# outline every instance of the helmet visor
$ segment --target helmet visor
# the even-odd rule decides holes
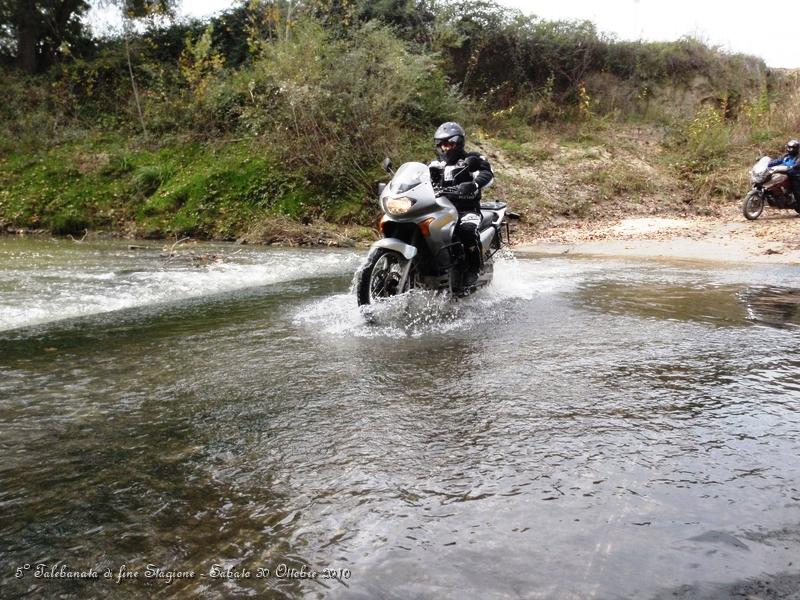
[[[457,145],[460,137],[456,135],[449,138],[438,140],[436,146],[443,151],[447,152],[454,149]]]

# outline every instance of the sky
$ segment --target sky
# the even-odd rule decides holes
[[[695,37],[712,46],[718,46],[728,52],[751,54],[763,58],[769,67],[800,68],[800,56],[794,48],[798,35],[797,16],[764,13],[759,5],[728,0],[618,0],[611,2],[596,0],[573,0],[558,2],[550,0],[501,0],[503,4],[546,19],[586,19],[594,22],[599,31],[613,34],[621,40],[671,41],[687,35]]]
[[[693,36],[712,46],[718,46],[725,51],[746,53],[762,57],[769,67],[800,68],[800,53],[793,48],[798,35],[797,16],[766,15],[755,5],[724,0],[616,0],[608,3],[597,0],[572,0],[557,2],[550,0],[499,0],[500,4],[519,9],[525,13],[548,19],[585,19],[594,22],[599,31],[609,34],[620,40],[670,41],[685,36]],[[233,5],[232,0],[183,0],[179,13],[184,16],[202,17],[224,10]],[[110,22],[107,10],[105,15],[99,12],[92,15],[92,22],[101,27]]]

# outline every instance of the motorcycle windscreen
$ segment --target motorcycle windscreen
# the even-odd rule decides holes
[[[769,156],[764,156],[756,162],[751,171],[751,174],[756,177],[758,177],[764,174],[768,168],[769,163],[771,160]]]
[[[389,191],[393,194],[398,194],[403,193],[425,182],[430,182],[430,172],[428,166],[422,163],[410,162],[402,165],[397,171],[389,184]]]

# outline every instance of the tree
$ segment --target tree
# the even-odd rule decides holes
[[[121,11],[123,19],[123,35],[126,58],[137,111],[143,133],[147,133],[142,107],[134,74],[129,41],[133,27],[133,20],[153,19],[160,17],[172,17],[178,0],[100,0],[101,4],[109,5],[118,7]]]
[[[28,73],[33,73],[51,64],[61,52],[68,50],[70,45],[88,39],[81,18],[89,7],[87,0],[0,0],[0,48],[4,48],[11,56],[18,67]]]

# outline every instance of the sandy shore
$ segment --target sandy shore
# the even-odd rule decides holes
[[[731,207],[718,217],[666,218],[659,217],[633,218],[603,222],[567,222],[555,225],[539,235],[513,247],[519,253],[591,255],[734,262],[800,264],[800,216],[793,211],[765,209],[764,214],[756,221],[746,221],[737,208]]]

